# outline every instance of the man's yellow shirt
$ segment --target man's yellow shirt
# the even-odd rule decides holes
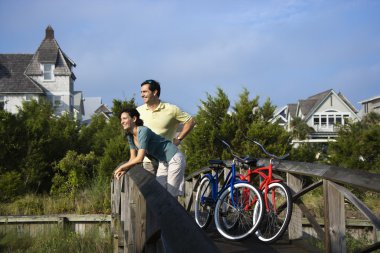
[[[180,123],[185,123],[192,118],[188,113],[184,112],[178,107],[169,103],[161,102],[154,111],[150,110],[146,104],[142,105],[137,108],[140,114],[140,118],[144,121],[144,126],[146,126],[156,133],[171,141],[176,135],[177,128]]]

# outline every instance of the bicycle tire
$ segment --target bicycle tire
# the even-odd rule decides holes
[[[202,229],[206,229],[210,223],[211,222],[212,212],[212,207],[211,203],[213,202],[212,197],[211,195],[212,191],[211,189],[212,185],[209,178],[208,177],[204,177],[201,181],[201,182],[197,190],[195,201],[195,218],[196,222]]]
[[[258,239],[263,242],[269,244],[273,243],[280,239],[284,233],[287,229],[291,218],[293,204],[290,190],[287,185],[282,182],[277,182],[269,184],[268,189],[268,193],[269,213],[264,207],[264,214],[260,225],[258,229],[255,234]],[[271,198],[274,197],[275,201]]]
[[[219,233],[226,238],[232,240],[240,240],[247,237],[258,229],[261,220],[263,216],[263,198],[261,192],[255,187],[247,183],[238,183],[233,186],[233,191],[231,195],[231,187],[229,187],[223,191],[215,206],[214,217],[216,227]],[[256,209],[255,218],[253,217],[254,213]]]

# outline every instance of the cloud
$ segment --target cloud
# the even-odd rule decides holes
[[[134,95],[139,96],[139,85],[144,79],[153,78],[159,80],[164,87],[163,94],[165,99],[177,104],[194,114],[200,99],[205,99],[207,93],[214,94],[216,87],[221,87],[233,102],[245,86],[253,96],[259,95],[263,99],[270,97],[275,104],[280,106],[331,88],[338,89],[355,104],[358,96],[372,96],[380,93],[375,83],[379,83],[378,66],[380,50],[380,3],[376,1],[328,1],[324,0],[312,1],[301,0],[237,1],[180,1],[170,0],[152,1],[96,0],[89,2],[84,0],[50,1],[5,0],[0,2],[0,30],[3,35],[0,52],[34,53],[43,38],[46,25],[51,24],[55,30],[55,35],[64,52],[77,63],[75,88],[84,91],[86,96],[100,96],[110,105],[113,98],[128,99]]]

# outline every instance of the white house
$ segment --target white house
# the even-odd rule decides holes
[[[80,91],[74,91],[74,82],[76,78],[72,70],[77,65],[62,51],[54,37],[54,31],[50,25],[46,29],[45,37],[37,50],[34,54],[0,54],[0,109],[8,111],[12,113],[17,113],[17,107],[21,107],[23,101],[27,101],[44,97],[50,100],[55,110],[55,115],[60,115],[63,113],[69,113],[80,120],[83,114],[83,106],[82,95]]]
[[[376,97],[369,98],[359,102],[361,105],[362,103],[362,107],[361,111],[363,117],[364,116],[369,113],[372,112],[379,113],[380,115],[380,96],[374,96]]]
[[[299,100],[297,104],[289,104],[285,107],[281,109],[283,110],[276,115],[282,115],[281,119],[286,116],[286,120],[284,121],[285,129],[291,132],[291,123],[294,118],[297,117],[301,118],[306,124],[314,129],[314,132],[310,134],[308,141],[311,142],[323,142],[336,137],[340,126],[344,125],[351,121],[355,122],[360,120],[357,109],[340,93],[337,93],[331,89],[311,96],[303,100]]]

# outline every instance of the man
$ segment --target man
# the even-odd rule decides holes
[[[195,120],[187,113],[183,111],[175,105],[161,101],[159,97],[161,91],[160,84],[154,80],[146,80],[141,85],[141,96],[145,104],[140,106],[136,109],[139,111],[141,119],[144,121],[144,125],[150,128],[154,132],[173,142],[177,147],[181,142],[193,128],[195,124]],[[184,175],[184,171],[167,171],[167,165],[161,163],[157,166],[153,161],[148,162],[146,157],[143,165],[145,169],[150,170],[153,174],[157,169],[157,179],[167,190],[172,184],[177,185],[179,179],[181,181],[179,189],[180,195],[183,188]],[[180,123],[184,124],[182,130],[177,134],[177,130]]]

